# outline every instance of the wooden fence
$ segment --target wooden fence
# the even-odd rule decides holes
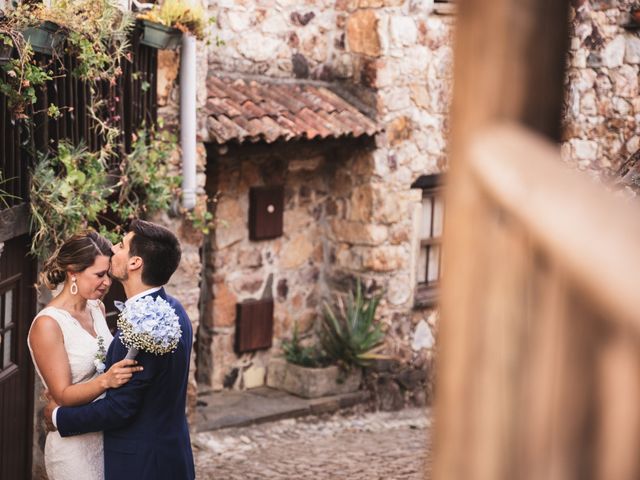
[[[640,268],[640,211],[638,203],[617,198],[591,180],[563,166],[558,147],[567,37],[568,1],[553,0],[497,0],[491,2],[459,1],[458,10],[451,171],[448,183],[442,311],[435,425],[433,478],[445,480],[587,480],[619,480],[640,478],[640,297],[638,283]]]
[[[59,141],[65,139],[76,145],[83,141],[92,151],[100,148],[102,140],[95,123],[87,113],[86,107],[93,99],[88,85],[68,74],[77,67],[77,60],[66,53],[60,60],[52,62],[50,58],[38,55],[37,60],[51,66],[54,79],[38,92],[37,102],[30,114],[33,118],[33,138],[28,130],[12,119],[5,97],[0,94],[0,170],[6,180],[0,187],[15,198],[7,200],[10,206],[28,203],[28,172],[34,161],[33,152],[45,153],[55,152]],[[123,74],[114,85],[104,84],[100,87],[104,98],[118,98],[118,102],[113,104],[119,117],[120,129],[123,133],[122,142],[124,151],[130,152],[132,135],[144,125],[155,125],[157,118],[157,89],[156,84],[157,50],[139,43],[139,32],[135,30],[131,40],[131,61],[123,61]],[[61,114],[58,118],[47,117],[47,108],[52,104],[58,106]]]

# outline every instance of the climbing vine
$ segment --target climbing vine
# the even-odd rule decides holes
[[[123,63],[131,61],[129,39],[136,20],[130,12],[123,12],[114,0],[53,0],[48,4],[23,2],[0,19],[0,46],[10,47],[14,53],[8,60],[0,63],[5,75],[0,75],[0,94],[6,95],[8,107],[15,122],[27,132],[26,138],[33,138],[35,107],[40,89],[48,82],[62,76],[75,78],[86,86],[89,100],[79,114],[89,118],[93,134],[99,137],[98,148],[91,149],[87,144],[73,145],[70,140],[62,139],[45,152],[36,152],[33,144],[25,146],[36,160],[31,173],[30,200],[33,239],[31,253],[44,259],[69,236],[81,229],[92,227],[114,240],[119,237],[123,224],[135,217],[143,217],[170,207],[179,190],[180,177],[169,173],[169,159],[177,149],[175,137],[167,132],[158,131],[148,124],[136,132],[131,140],[130,153],[125,151],[118,82],[124,71]],[[49,36],[51,50],[45,55],[35,56],[34,32],[41,30]],[[58,118],[71,107],[51,103],[43,111],[49,118]],[[193,11],[186,8],[183,29],[202,28],[193,15]],[[73,66],[66,70],[62,60],[65,55],[74,58]],[[147,79],[134,75],[143,90],[150,85]],[[0,190],[0,207],[7,205],[8,194]],[[175,5],[182,0],[172,0]]]
[[[42,155],[33,170],[31,184],[31,212],[33,239],[31,253],[44,259],[67,238],[77,231],[90,227],[94,227],[113,241],[118,240],[121,234],[122,223],[130,219],[170,208],[171,200],[176,196],[180,178],[169,175],[167,162],[175,147],[175,139],[168,134],[143,129],[139,131],[131,153],[123,157],[118,172],[110,171],[100,152],[90,152],[85,145],[74,146],[65,141],[60,143],[56,154]]]

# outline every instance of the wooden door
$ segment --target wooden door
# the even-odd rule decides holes
[[[0,479],[27,479],[31,477],[31,462],[33,419],[33,369],[26,341],[28,330],[35,313],[36,300],[34,284],[35,280],[35,262],[27,256],[30,240],[28,234],[5,240],[0,256]]]
[[[559,146],[568,23],[568,1],[559,0],[459,0],[458,7],[450,171],[448,182],[442,310],[439,334],[439,365],[436,398],[433,478],[440,480],[628,480],[640,478],[640,234],[640,204],[611,196],[604,187],[562,165]]]
[[[31,479],[31,462],[33,430],[33,397],[34,391],[33,368],[26,342],[27,334],[36,309],[35,277],[36,260],[27,254],[30,243],[29,228],[28,181],[29,156],[20,146],[26,140],[24,130],[10,118],[6,96],[0,95],[0,188],[5,194],[0,202],[0,479]]]

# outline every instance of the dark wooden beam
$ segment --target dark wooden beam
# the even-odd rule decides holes
[[[0,211],[0,242],[4,242],[11,239],[19,236],[28,233],[29,229],[29,206],[25,203],[6,209]]]

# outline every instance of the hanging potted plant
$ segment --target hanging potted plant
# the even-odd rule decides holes
[[[180,46],[182,37],[182,32],[176,28],[166,26],[162,24],[148,20],[141,20],[142,34],[140,41],[143,44],[158,49],[175,49]]]
[[[40,4],[32,4],[22,3],[10,11],[0,20],[0,33],[5,37],[4,44],[10,43],[19,50],[24,49],[23,44],[29,44],[34,52],[50,56],[57,50],[61,49],[64,43],[65,33],[59,24],[46,18],[43,14],[48,9]]]
[[[13,119],[18,120],[29,119],[28,109],[36,103],[38,89],[48,81],[52,79],[52,72],[45,66],[34,60],[34,52],[30,45],[22,40],[22,36],[10,37],[11,48],[8,49],[8,56],[0,60],[0,69],[5,73],[0,79],[0,93],[6,97],[7,107]],[[6,38],[8,34],[1,34]],[[8,47],[4,41],[1,43]]]
[[[4,32],[0,29],[0,65],[6,64],[11,60],[14,44],[13,40],[9,34]]]
[[[138,15],[142,31],[141,43],[148,46],[159,49],[174,49],[181,45],[182,33],[190,33],[200,40],[204,39],[205,33],[205,15],[203,7],[199,4],[186,2],[182,0],[167,0],[161,6],[156,5],[150,10]]]
[[[68,53],[78,60],[71,74],[76,77],[93,85],[98,81],[107,80],[111,81],[122,74],[121,62],[127,52],[127,36],[133,25],[132,16],[119,10],[114,0],[52,0],[50,5],[22,3],[0,20],[1,44],[11,43],[14,48],[14,57],[1,64],[6,75],[0,79],[0,92],[7,96],[9,108],[14,119],[28,119],[28,108],[35,104],[37,89],[52,78],[54,60],[44,60],[35,56],[36,52],[55,57]],[[97,98],[93,104],[99,104],[101,100]],[[56,109],[49,109],[48,114],[53,113]]]
[[[31,44],[32,48],[35,52],[50,56],[62,46],[65,38],[63,31],[59,25],[50,21],[44,21],[37,25],[27,27],[22,31],[25,41]]]

